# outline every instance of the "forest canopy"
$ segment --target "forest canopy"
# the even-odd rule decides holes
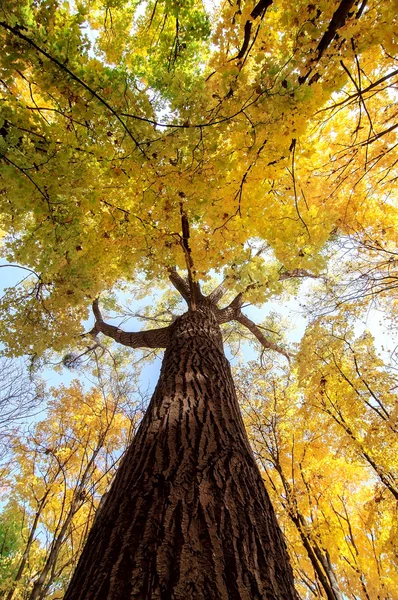
[[[170,284],[191,301],[200,284],[215,302],[225,295],[227,308],[237,316],[235,325],[222,321],[232,346],[251,335],[260,360],[237,367],[236,380],[246,428],[287,539],[295,576],[304,598],[342,599],[333,590],[355,600],[392,599],[396,588],[397,438],[396,355],[393,342],[384,350],[368,329],[368,317],[381,319],[393,338],[396,332],[397,285],[398,45],[397,2],[369,0],[309,1],[93,0],[4,0],[0,9],[0,220],[2,264],[21,268],[21,283],[6,290],[0,300],[2,353],[10,357],[29,355],[34,365],[54,354],[68,367],[80,365],[77,357],[90,358],[97,375],[101,359],[113,362],[97,334],[108,331],[101,315],[120,313],[121,298],[130,295],[149,303],[140,313],[152,326],[167,325],[182,311]],[[47,498],[39,511],[50,540],[49,515],[58,501],[70,515],[61,552],[53,561],[54,578],[31,598],[63,590],[70,573],[74,544],[80,549],[82,537],[93,520],[98,498],[90,482],[91,508],[82,504],[81,489],[59,493],[56,467],[61,447],[68,462],[61,431],[41,426],[29,441],[16,437],[14,455],[22,466],[24,453],[32,462],[28,490],[7,473],[8,490],[14,486],[13,501],[0,521],[0,540],[8,528],[12,533],[5,558],[0,556],[0,583],[12,581],[10,600],[22,584],[30,590],[46,562],[46,550],[31,541],[33,571],[16,579],[22,546],[15,539],[16,528],[29,541],[29,526],[35,532],[38,496]],[[117,386],[107,389],[101,397],[74,384],[54,394],[71,402],[69,410],[83,403],[112,435],[111,452],[122,453],[121,435],[129,429],[124,407],[119,415]],[[276,316],[257,325],[239,311],[242,307],[296,298],[309,322],[301,344],[289,344],[284,337],[285,322]],[[118,457],[113,456],[89,471],[105,490]],[[36,490],[35,468],[51,475],[46,492]],[[67,428],[67,410],[50,400],[49,411]],[[76,421],[77,459],[89,444]],[[310,296],[300,296],[300,281],[311,281]],[[97,329],[86,325],[94,312]],[[106,454],[105,437],[97,445]],[[120,341],[120,328],[110,336]],[[54,494],[54,507],[46,502]],[[275,353],[282,359],[273,365]]]
[[[395,2],[223,3],[211,10],[200,2],[14,2],[2,3],[1,117],[3,257],[33,270],[21,289],[9,290],[2,301],[2,338],[11,352],[42,353],[45,348],[66,349],[80,332],[90,303],[103,291],[142,276],[153,283],[166,279],[171,268],[185,269],[189,258],[194,279],[205,281],[213,271],[226,278],[231,291],[248,290],[248,301],[261,303],[280,290],[279,273],[302,268],[317,276],[326,269],[331,241],[348,237],[358,255],[350,271],[366,269],[367,260],[382,270],[383,282],[375,275],[377,291],[389,286],[388,264],[395,251],[396,208],[393,196],[396,160],[396,70]],[[189,221],[189,257],[184,249],[181,215]]]

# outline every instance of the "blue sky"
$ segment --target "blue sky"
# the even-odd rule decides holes
[[[306,324],[306,320],[300,312],[300,308],[297,300],[293,300],[279,304],[271,302],[260,308],[251,306],[244,309],[245,313],[256,322],[262,321],[266,315],[273,311],[280,313],[282,318],[288,318],[291,322],[291,326],[288,330],[288,337],[289,341],[296,342],[300,340],[304,332]],[[5,260],[0,260],[0,294],[3,293],[4,289],[10,287],[15,286],[29,276],[29,272],[22,269],[16,266],[9,266]],[[67,383],[77,375],[74,371],[70,372],[66,369],[63,370],[62,377],[57,373],[47,368],[45,375],[45,379],[52,385],[57,385],[61,379],[63,383]],[[154,378],[158,376],[161,361],[157,358],[153,363],[143,370],[148,383],[152,388]],[[144,323],[136,319],[130,319],[123,324],[122,328],[126,330],[139,330],[145,327]],[[135,302],[130,308],[135,311],[138,311],[145,305],[154,301],[147,298],[139,302]],[[246,344],[244,347],[244,354],[247,359],[253,359],[255,355],[254,351]],[[92,317],[87,324],[87,331],[94,325]],[[232,362],[236,362],[235,358]]]
[[[306,295],[311,293],[312,280],[302,284],[301,292],[297,297],[293,297],[289,300],[278,300],[259,307],[249,306],[244,309],[244,313],[255,322],[260,322],[268,315],[273,312],[278,314],[281,320],[286,321],[286,338],[289,343],[298,343],[304,334],[307,323],[301,303],[305,302]],[[356,327],[356,332],[358,336],[367,328],[375,337],[377,349],[384,354],[395,347],[396,340],[391,331],[387,331],[382,321],[382,314],[373,308],[369,312],[365,321],[359,321]],[[7,266],[7,261],[3,260],[0,263],[0,293],[6,288],[17,284],[30,274],[19,267]],[[49,386],[63,384],[67,385],[72,379],[79,378],[79,371],[64,369],[60,373],[49,367],[41,374]],[[159,352],[158,357],[151,363],[144,367],[141,379],[142,389],[152,391],[157,381],[160,369],[162,353]],[[122,325],[123,329],[132,331],[143,329],[146,325],[141,321],[131,318]],[[246,342],[241,348],[240,357],[248,360],[256,359],[256,351]],[[137,312],[146,304],[153,302],[153,298],[146,298],[135,303],[129,308]],[[227,351],[228,357],[234,365],[239,357],[234,357]],[[86,325],[88,331],[93,325],[93,318]],[[117,319],[113,323],[118,324]]]

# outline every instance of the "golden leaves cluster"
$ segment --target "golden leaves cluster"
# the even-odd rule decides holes
[[[44,346],[66,346],[76,332],[89,304],[100,292],[143,273],[153,282],[167,278],[168,268],[185,264],[181,244],[181,205],[190,223],[190,245],[197,278],[207,279],[210,270],[223,271],[246,261],[248,243],[257,240],[271,249],[277,269],[306,269],[318,274],[326,265],[325,245],[334,235],[360,233],[364,239],[376,227],[392,236],[391,224],[397,220],[394,182],[397,160],[394,97],[397,78],[394,54],[394,3],[367,3],[366,9],[349,13],[326,48],[319,50],[339,3],[280,2],[270,5],[262,16],[252,17],[253,3],[247,2],[240,9],[229,3],[208,16],[200,3],[149,2],[141,13],[133,2],[81,2],[57,6],[5,3],[6,27],[1,29],[2,41],[7,50],[2,59],[2,163],[1,228],[10,234],[5,238],[4,258],[33,268],[46,289],[37,303],[34,277],[28,292],[7,293],[2,306],[10,318],[1,335],[6,340],[10,330],[25,331],[33,350],[41,353]],[[249,49],[238,59],[244,41],[247,21],[252,23]],[[267,269],[255,271],[259,288],[268,280]],[[65,323],[72,315],[76,326],[65,332]]]

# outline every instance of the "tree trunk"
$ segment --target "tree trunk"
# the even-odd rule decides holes
[[[220,330],[211,307],[201,306],[179,317],[172,326],[158,384],[138,432],[119,469],[107,498],[93,526],[64,600],[272,600],[297,600],[292,573],[285,546],[269,499],[249,445],[237,401],[229,364],[224,355]]]

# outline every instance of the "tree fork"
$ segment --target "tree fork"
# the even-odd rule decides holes
[[[112,486],[93,526],[64,600],[125,600],[129,598],[144,600],[297,600],[289,559],[272,507],[250,447],[239,408],[228,361],[224,355],[221,334],[213,306],[204,300],[196,309],[181,316],[170,326],[169,339],[158,384],[138,432],[119,469]]]

